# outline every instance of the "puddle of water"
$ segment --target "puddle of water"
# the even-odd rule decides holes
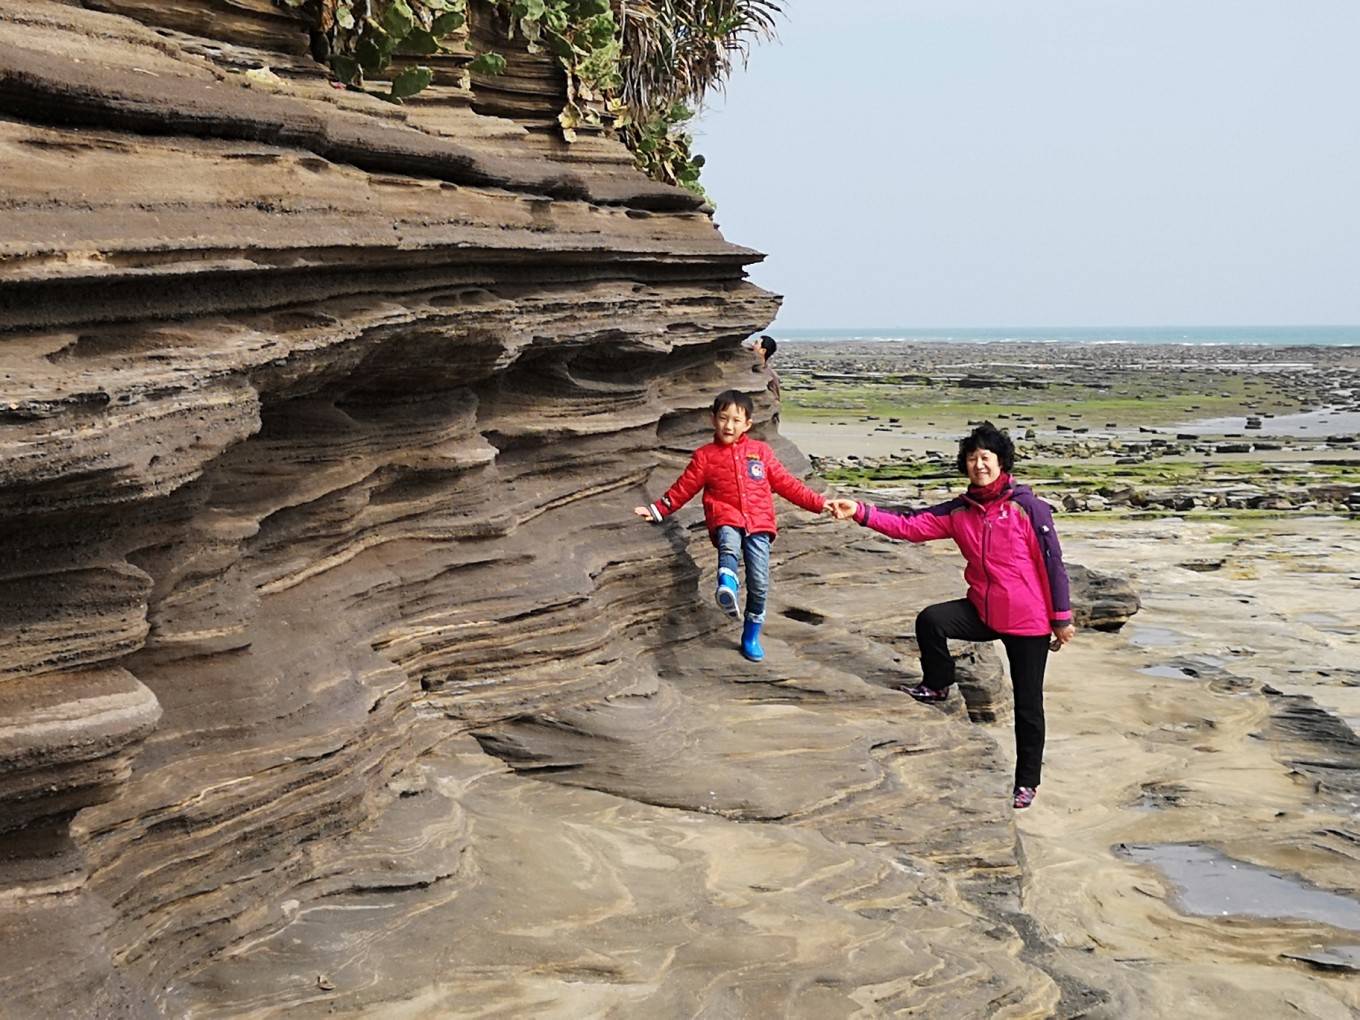
[[[1309,920],[1360,932],[1360,901],[1318,888],[1301,879],[1231,858],[1216,850],[1199,844],[1118,844],[1114,851],[1117,856],[1158,868],[1175,885],[1174,903],[1182,912],[1201,916],[1240,916]]]
[[[1282,954],[1284,958],[1304,962],[1317,969],[1329,971],[1360,972],[1360,945],[1338,945],[1327,947],[1323,947],[1304,952]]]
[[[1167,628],[1135,624],[1130,628],[1129,639],[1132,644],[1142,647],[1168,647],[1180,644],[1187,640],[1186,636]]]
[[[1243,433],[1248,439],[1252,436],[1267,437],[1292,436],[1318,439],[1329,435],[1346,434],[1353,435],[1360,427],[1360,412],[1326,408],[1316,411],[1263,418],[1261,429],[1245,430],[1246,416],[1212,418],[1180,423],[1166,430],[1197,435],[1220,435],[1226,432]]]
[[[1253,684],[1250,680],[1236,675],[1222,668],[1224,660],[1220,657],[1204,653],[1198,653],[1193,655],[1177,655],[1168,661],[1140,668],[1139,672],[1145,675],[1176,680],[1195,679],[1208,680],[1215,689],[1223,688],[1234,689]]]
[[[1163,665],[1142,667],[1139,672],[1146,675],[1162,678],[1181,680],[1194,679],[1195,675],[1177,667]]]

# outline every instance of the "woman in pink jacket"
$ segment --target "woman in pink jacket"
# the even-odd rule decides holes
[[[957,465],[970,482],[967,492],[944,503],[905,516],[843,498],[827,503],[836,518],[850,519],[890,537],[916,542],[952,538],[965,557],[966,598],[928,606],[916,617],[916,634],[922,662],[923,682],[902,689],[920,701],[944,701],[954,680],[954,662],[946,645],[949,638],[977,641],[1001,640],[1007,652],[1013,686],[1017,762],[1013,790],[1013,807],[1026,808],[1033,802],[1040,779],[1045,735],[1043,681],[1048,653],[1067,643],[1074,635],[1067,577],[1049,505],[1036,497],[1028,487],[1013,483],[1014,446],[1006,433],[985,421],[960,442]]]

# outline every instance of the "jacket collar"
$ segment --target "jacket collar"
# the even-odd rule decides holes
[[[966,491],[958,497],[967,505],[986,511],[990,506],[1003,504],[1015,496],[1029,491],[1027,486],[1016,484],[1012,477],[1007,483],[995,499],[987,502],[982,501],[974,497],[970,492]]]

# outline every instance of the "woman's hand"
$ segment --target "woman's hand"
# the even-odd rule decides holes
[[[1069,623],[1063,626],[1053,628],[1053,640],[1050,646],[1052,651],[1058,651],[1074,637],[1076,630],[1075,626]]]
[[[826,509],[838,520],[845,520],[851,518],[856,514],[859,505],[856,501],[844,498],[837,498],[826,501]]]
[[[644,506],[637,506],[634,510],[635,515],[652,521],[652,516],[648,507]]]

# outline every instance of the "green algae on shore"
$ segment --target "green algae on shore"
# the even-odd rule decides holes
[[[1001,384],[985,389],[989,399],[979,400],[980,387],[943,383],[935,385],[902,384],[890,378],[849,382],[821,379],[806,385],[801,376],[787,373],[791,380],[784,384],[783,416],[793,421],[844,418],[847,414],[897,418],[901,424],[961,424],[981,418],[1007,420],[1034,419],[1036,425],[1046,420],[1118,421],[1122,425],[1169,425],[1192,418],[1222,417],[1249,407],[1252,413],[1271,414],[1298,410],[1304,403],[1263,379],[1222,374],[1160,373],[1144,377],[1113,375],[1108,386],[1085,383],[1064,384],[1059,397],[1051,390]]]
[[[1127,349],[1087,345],[1033,346],[887,344],[876,347],[809,344],[792,351],[784,368],[785,422],[828,482],[858,488],[897,487],[910,498],[927,499],[958,488],[953,441],[983,418],[1009,430],[1016,441],[1018,472],[1046,498],[1068,511],[1148,515],[1294,513],[1353,514],[1360,512],[1360,461],[1354,435],[1345,432],[1359,410],[1360,363],[1352,352],[1269,349]],[[1299,410],[1318,416],[1318,435],[1290,432]]]

